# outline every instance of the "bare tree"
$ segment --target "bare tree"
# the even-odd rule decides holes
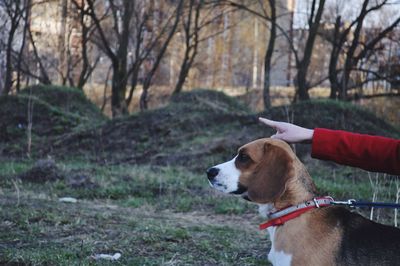
[[[160,47],[157,52],[154,62],[152,66],[145,76],[143,84],[143,90],[140,99],[140,110],[144,110],[148,108],[147,101],[148,103],[148,92],[154,75],[169,45],[171,40],[175,33],[177,29],[183,7],[184,0],[179,0],[177,7],[174,13],[174,18],[169,30],[167,30],[165,38],[162,42]]]
[[[102,49],[110,60],[112,65],[113,72],[112,79],[112,98],[111,102],[112,106],[112,113],[114,117],[123,115],[128,113],[128,109],[125,100],[125,95],[128,75],[127,70],[127,60],[129,40],[129,36],[131,25],[131,20],[133,16],[134,6],[134,2],[129,0],[123,0],[121,6],[113,0],[108,1],[109,6],[104,15],[108,15],[108,12],[111,12],[113,36],[107,36],[105,30],[105,26],[101,24],[101,19],[98,15],[94,0],[87,0],[88,8],[88,13],[93,21],[100,39],[97,43]]]
[[[270,0],[268,1],[271,14],[270,25],[270,34],[267,48],[264,59],[264,76],[263,93],[264,107],[267,111],[271,106],[270,87],[271,79],[270,75],[271,73],[271,63],[274,50],[275,42],[277,34],[277,26],[276,28],[277,20],[275,0]]]
[[[21,79],[22,73],[21,69],[23,58],[26,48],[26,44],[27,34],[30,23],[29,24],[30,18],[30,13],[32,2],[31,0],[25,0],[25,6],[24,23],[22,35],[21,45],[17,56],[17,67],[16,65],[17,70],[16,91],[19,92],[21,87]]]
[[[31,61],[36,61],[36,64],[39,69],[39,74],[37,75],[32,72],[29,68],[30,60],[25,64],[26,68],[22,70],[26,74],[35,78],[40,82],[47,85],[51,84],[51,80],[47,71],[47,69],[40,55],[39,50],[36,45],[36,41],[33,36],[32,30],[31,29],[29,25],[28,27],[28,35],[29,39],[32,49],[33,55],[33,59],[35,59]]]
[[[240,9],[245,10],[256,16],[260,17],[270,23],[270,36],[272,36],[272,40],[270,39],[264,60],[264,70],[266,79],[264,79],[264,93],[263,97],[265,102],[265,107],[269,107],[268,98],[269,93],[268,90],[270,85],[269,74],[267,72],[271,70],[271,63],[270,58],[272,58],[273,47],[274,47],[273,43],[277,36],[277,30],[285,38],[289,46],[290,51],[293,53],[297,71],[295,84],[297,88],[295,99],[304,100],[309,100],[309,95],[308,91],[312,85],[308,82],[307,77],[315,42],[325,5],[326,0],[313,0],[311,6],[310,14],[308,18],[308,32],[305,43],[302,56],[300,56],[299,47],[300,45],[294,43],[294,41],[290,33],[290,29],[285,28],[276,21],[279,16],[276,15],[276,3],[269,1],[270,13],[260,11],[260,8],[255,9],[243,3],[226,0],[227,3]],[[280,16],[285,16],[289,14],[283,14]]]
[[[79,77],[76,86],[82,90],[84,86],[89,78],[96,67],[100,59],[100,56],[97,56],[93,62],[89,58],[89,51],[90,39],[92,38],[94,30],[94,25],[92,21],[88,20],[89,16],[89,8],[86,6],[84,1],[72,0],[73,5],[78,12],[78,18],[80,29],[81,34],[80,43],[81,54],[80,58],[79,63],[81,63],[81,67]],[[71,85],[74,86],[73,82],[72,80]]]
[[[377,44],[391,32],[400,22],[400,15],[389,25],[381,29],[375,34],[370,31],[366,39],[365,36],[366,30],[364,26],[367,16],[371,13],[379,10],[390,2],[386,1],[374,1],[371,6],[370,0],[364,0],[361,8],[358,14],[354,20],[350,22],[347,26],[343,27],[344,21],[342,15],[338,12],[335,19],[333,34],[324,37],[332,43],[332,49],[330,57],[329,70],[329,79],[331,86],[330,98],[338,98],[343,100],[347,98],[347,91],[353,87],[361,86],[363,83],[371,80],[363,81],[354,85],[350,85],[351,74],[356,71],[359,72],[365,72],[376,77],[372,79],[383,79],[376,71],[367,70],[360,65],[361,60],[368,61],[377,51]],[[343,66],[340,65],[341,57],[343,58]]]
[[[255,16],[260,18],[266,21],[270,26],[269,39],[264,58],[264,71],[263,94],[264,108],[268,110],[271,106],[270,89],[271,83],[271,79],[270,77],[272,65],[272,60],[274,52],[275,43],[277,36],[277,30],[279,29],[284,35],[289,40],[286,30],[277,23],[276,5],[275,0],[268,0],[268,7],[267,9],[262,1],[257,1],[255,7],[250,4],[243,3],[234,1],[226,0],[225,2],[230,5],[239,9],[244,10]]]
[[[152,62],[148,70],[144,71],[143,92],[141,96],[140,103],[141,109],[147,109],[147,97],[152,79],[176,30],[182,9],[183,4],[183,0],[179,0],[178,4],[170,15],[158,25],[160,31],[152,31],[152,18],[154,11],[151,6],[146,1],[141,2],[126,0],[107,0],[107,4],[96,2],[93,0],[86,0],[88,5],[87,12],[93,22],[97,34],[91,40],[104,52],[111,62],[112,70],[111,101],[113,117],[128,114],[128,106],[132,99],[133,93],[138,83],[139,75],[141,69],[144,63]],[[127,98],[125,97],[129,78],[131,79],[130,89]]]
[[[196,56],[198,50],[199,38],[199,34],[200,28],[199,26],[200,12],[203,5],[203,1],[189,0],[189,4],[186,16],[182,20],[182,24],[184,35],[185,41],[184,45],[185,49],[184,56],[180,69],[177,82],[173,94],[181,92],[187,76]]]
[[[306,100],[310,99],[308,91],[310,87],[307,80],[307,75],[311,60],[313,50],[315,41],[318,31],[324,8],[325,4],[325,0],[320,0],[317,4],[317,0],[313,0],[312,2],[310,15],[308,19],[308,36],[306,41],[302,58],[300,60],[296,60],[297,72],[296,80],[297,82],[297,93],[299,100]]]
[[[13,82],[12,78],[12,74],[14,70],[14,65],[12,56],[13,54],[13,47],[15,40],[17,31],[20,25],[20,22],[24,15],[25,5],[25,1],[17,0],[0,0],[0,7],[5,14],[6,21],[5,22],[5,28],[8,34],[7,35],[5,44],[5,69],[4,86],[2,94],[8,94],[11,90]]]

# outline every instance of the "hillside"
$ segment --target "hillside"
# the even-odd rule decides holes
[[[252,113],[234,99],[219,92],[199,90],[191,92],[184,93],[173,99],[168,106],[118,119],[111,120],[97,128],[84,129],[59,139],[53,143],[54,152],[64,154],[67,149],[78,155],[91,158],[95,153],[97,159],[106,160],[113,163],[131,163],[165,165],[183,165],[195,170],[200,170],[213,162],[228,158],[233,155],[238,147],[251,140],[269,136],[273,134],[272,129],[260,125],[257,118],[263,116],[285,121],[289,119],[300,125],[308,127],[323,127],[335,129],[341,129],[364,133],[395,137],[400,135],[397,129],[369,112],[349,104],[326,101],[319,101],[296,104],[290,107],[277,107],[272,109],[270,113]],[[300,147],[299,152],[307,152]]]
[[[356,132],[396,137],[400,136],[400,131],[374,115],[370,112],[347,103],[340,103],[326,100],[305,102],[298,103],[291,106],[275,107],[268,113],[253,113],[234,99],[219,92],[202,90],[183,93],[172,99],[170,104],[165,107],[103,122],[96,120],[89,124],[83,123],[65,129],[63,133],[47,139],[47,146],[41,148],[38,156],[52,155],[58,157],[67,158],[74,156],[85,158],[91,161],[106,161],[114,164],[127,163],[134,164],[175,165],[186,166],[193,170],[201,170],[216,161],[228,158],[233,155],[238,147],[251,140],[272,135],[273,130],[259,124],[257,117],[263,116],[282,121],[290,121],[306,127],[323,127],[335,129],[342,129]],[[34,131],[38,128],[46,127],[50,129],[52,125],[45,118],[35,121]],[[302,155],[307,153],[307,145],[299,145],[297,151]],[[70,112],[63,112],[65,121],[71,116]],[[83,109],[78,101],[76,109]],[[62,108],[56,107],[61,113]],[[41,111],[36,109],[39,116]]]
[[[32,157],[39,157],[47,154],[50,147],[50,144],[75,130],[88,125],[97,125],[102,123],[107,120],[106,118],[96,106],[87,99],[83,92],[73,88],[54,86],[36,85],[23,90],[18,95],[0,96],[0,156],[11,156],[16,157],[25,156],[27,149],[29,127],[31,126],[32,152]]]

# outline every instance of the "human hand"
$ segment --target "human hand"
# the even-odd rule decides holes
[[[289,143],[308,142],[311,142],[313,136],[314,130],[301,127],[290,123],[275,121],[259,117],[259,121],[273,128],[277,131],[274,135],[271,136],[271,138],[279,139],[285,141]]]

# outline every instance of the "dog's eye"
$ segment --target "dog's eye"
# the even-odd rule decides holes
[[[238,162],[243,163],[247,163],[251,159],[247,154],[243,153],[239,153],[237,158]]]

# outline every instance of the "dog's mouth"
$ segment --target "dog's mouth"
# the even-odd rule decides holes
[[[209,183],[211,187],[216,189],[219,190],[226,190],[227,188],[227,186],[216,181],[210,181],[209,179]]]
[[[238,183],[238,188],[234,191],[229,192],[227,193],[232,194],[240,196],[244,199],[248,201],[252,201],[251,200],[248,196],[247,190],[248,190],[246,186],[245,186],[240,183]],[[224,192],[225,191],[226,193],[227,187],[227,186],[218,182],[218,181],[213,180],[213,181],[208,180],[211,187]]]
[[[240,183],[238,185],[238,189],[235,191],[229,193],[231,194],[240,195],[244,200],[252,202],[250,201],[252,201],[248,196],[247,190],[248,190],[246,186],[245,186]]]
[[[230,192],[230,194],[241,195],[246,192],[247,192],[247,187],[246,187],[240,183],[238,183],[238,187],[237,190]]]
[[[247,192],[244,194],[242,194],[242,198],[247,201],[252,202],[252,201],[248,196]]]

